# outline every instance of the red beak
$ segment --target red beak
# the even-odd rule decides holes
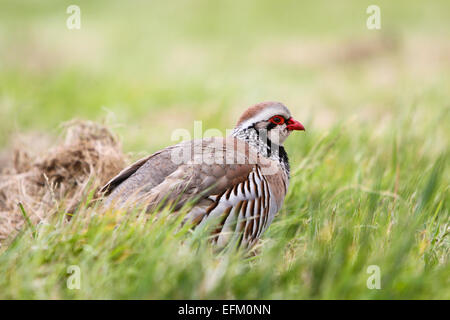
[[[298,121],[293,119],[294,118],[290,118],[287,122],[287,128],[288,130],[292,130],[305,131],[305,127]]]

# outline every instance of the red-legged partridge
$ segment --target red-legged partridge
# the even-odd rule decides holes
[[[117,207],[145,205],[149,211],[170,203],[176,211],[189,201],[194,204],[185,218],[197,226],[215,219],[214,241],[220,246],[224,246],[235,236],[241,246],[249,247],[253,246],[270,224],[282,205],[289,185],[289,162],[283,143],[293,130],[305,130],[301,123],[293,119],[287,107],[278,102],[263,102],[247,109],[240,118],[231,136],[224,138],[209,138],[184,142],[166,148],[136,162],[122,171],[101,189],[106,195],[105,206]]]

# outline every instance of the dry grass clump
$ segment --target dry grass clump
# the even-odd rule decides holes
[[[34,224],[45,220],[48,216],[62,209],[68,212],[75,209],[77,204],[90,186],[98,187],[105,183],[115,174],[125,166],[126,158],[122,151],[121,144],[108,128],[103,125],[88,121],[72,121],[63,125],[64,129],[64,139],[60,139],[53,147],[39,152],[31,152],[32,147],[22,146],[15,146],[8,155],[8,161],[3,160],[0,170],[0,241],[4,240],[21,228],[24,222],[24,218],[18,206],[20,201]]]

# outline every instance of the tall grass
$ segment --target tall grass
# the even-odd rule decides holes
[[[449,136],[449,90],[448,1],[434,1],[425,5],[408,1],[381,1],[382,31],[370,31],[365,28],[366,7],[373,2],[347,1],[336,6],[325,0],[307,4],[297,1],[250,1],[238,7],[235,1],[214,2],[199,0],[179,4],[150,2],[128,7],[117,1],[80,2],[82,13],[82,30],[70,31],[65,28],[65,8],[71,4],[7,2],[1,15],[0,49],[3,64],[0,76],[0,145],[7,148],[16,132],[45,131],[54,136],[57,124],[70,118],[107,119],[124,141],[125,150],[148,154],[172,143],[170,133],[180,127],[191,129],[195,120],[203,120],[203,128],[231,128],[244,107],[265,100],[281,100],[306,127],[308,132],[290,136],[286,146],[291,162],[292,176],[285,204],[252,255],[234,250],[218,253],[209,246],[207,234],[179,227],[179,217],[163,213],[157,220],[155,214],[112,212],[101,214],[88,205],[90,193],[69,221],[63,202],[54,216],[32,228],[27,225],[9,245],[0,247],[0,298],[80,299],[89,298],[211,299],[216,298],[257,299],[450,299],[449,234]],[[81,289],[68,289],[69,266],[80,267]],[[371,265],[380,268],[381,289],[369,289],[367,283]]]
[[[233,250],[217,254],[208,244],[206,233],[179,227],[180,217],[164,213],[156,220],[154,214],[113,212],[99,215],[96,209],[82,206],[68,222],[62,211],[46,224],[24,230],[0,256],[0,298],[160,298],[183,299],[187,298],[288,299],[320,298],[341,299],[360,299],[449,298],[448,237],[449,232],[447,151],[432,157],[402,157],[401,150],[408,133],[399,133],[395,136],[372,138],[368,129],[358,128],[368,136],[361,145],[361,136],[352,135],[350,127],[339,126],[327,133],[310,132],[307,136],[294,138],[288,147],[294,163],[290,190],[283,209],[253,255]],[[368,267],[372,265],[379,266],[381,273],[381,289],[367,288]],[[81,289],[69,289],[66,282],[70,275],[67,268],[72,265],[80,266],[81,274]],[[415,149],[421,148],[423,142],[418,138],[413,141]]]

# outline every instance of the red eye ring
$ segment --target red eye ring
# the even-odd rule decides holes
[[[277,115],[269,119],[269,121],[276,125],[281,125],[285,123],[285,120],[283,116]]]

